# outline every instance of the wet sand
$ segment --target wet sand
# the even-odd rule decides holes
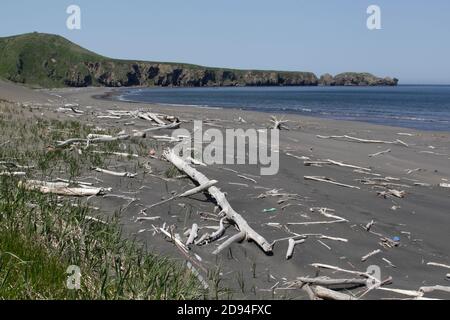
[[[280,132],[280,170],[276,176],[261,176],[258,165],[220,165],[195,167],[208,177],[219,181],[217,186],[226,193],[231,206],[244,217],[252,227],[269,241],[291,237],[296,234],[319,234],[329,237],[346,239],[346,242],[309,236],[303,244],[297,244],[292,260],[286,260],[287,240],[274,244],[273,255],[267,255],[253,243],[233,244],[230,249],[217,256],[211,254],[223,240],[204,246],[194,246],[190,252],[201,258],[200,266],[210,271],[219,270],[222,285],[233,290],[232,298],[308,298],[303,291],[288,289],[288,282],[300,277],[317,275],[311,264],[318,263],[336,266],[344,269],[364,271],[372,264],[381,267],[381,279],[393,277],[391,288],[415,290],[422,286],[449,285],[446,275],[449,269],[427,266],[428,261],[450,265],[450,189],[438,185],[450,182],[450,132],[424,132],[408,129],[290,115],[285,115],[289,129]],[[161,253],[180,260],[185,259],[177,249],[160,234],[155,233],[153,226],[174,225],[184,240],[183,232],[196,222],[200,227],[218,226],[218,218],[213,216],[214,204],[203,194],[176,200],[146,211],[147,217],[160,216],[159,220],[137,222],[136,218],[142,216],[142,209],[167,197],[173,192],[186,191],[194,186],[188,179],[164,179],[164,173],[171,165],[163,161],[140,155],[153,168],[153,175],[143,174],[132,160],[123,159],[111,164],[115,171],[127,170],[140,173],[135,179],[113,177],[93,173],[103,180],[102,186],[111,186],[114,193],[140,199],[130,204],[119,198],[93,198],[90,203],[101,208],[103,213],[111,216],[120,207],[128,206],[121,212],[121,220],[127,235],[135,237],[155,253]],[[0,99],[40,106],[43,117],[71,118],[98,126],[122,128],[127,130],[149,128],[149,121],[134,119],[99,119],[98,114],[107,114],[105,110],[149,110],[153,112],[176,116],[182,121],[182,127],[192,131],[193,120],[207,121],[214,128],[253,128],[262,129],[268,127],[271,114],[238,110],[159,106],[115,101],[98,98],[111,90],[102,88],[62,89],[34,91],[0,82]],[[316,207],[333,209],[332,214],[345,218],[345,222],[326,224],[292,224],[333,220],[310,210]],[[362,143],[344,139],[322,139],[317,136],[350,136],[362,139],[393,141],[399,139],[408,145],[396,144]],[[305,166],[302,156],[314,161],[332,160],[369,169],[356,172],[353,168],[325,164],[318,166]],[[305,175],[326,177],[336,182],[357,187],[349,188],[322,182],[304,180]],[[69,103],[76,105],[84,114],[62,113],[55,110]],[[374,289],[365,298],[405,297]],[[406,192],[403,199],[392,196],[382,197],[377,192],[388,192],[393,189]],[[287,199],[283,197],[259,196],[271,190],[294,195]],[[388,248],[380,244],[383,238],[399,240],[396,247]],[[145,142],[160,156],[165,146],[157,143]],[[352,278],[348,275],[321,271],[319,275],[327,275],[333,278]],[[378,248],[382,252],[362,262],[362,257]],[[228,237],[237,232],[230,226],[224,234]],[[363,227],[373,220],[374,224],[368,233]],[[445,298],[449,296],[433,293],[426,296]],[[388,150],[391,152],[371,157],[369,155]],[[158,135],[171,134],[171,130],[163,130]],[[212,214],[205,221],[203,212]],[[238,176],[254,179],[256,183]]]

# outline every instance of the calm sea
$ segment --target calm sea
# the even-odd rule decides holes
[[[400,86],[396,87],[262,87],[218,88],[168,88],[124,89],[118,99],[130,101],[155,103],[176,106],[184,106],[234,108],[257,111],[289,113],[327,118],[360,121],[379,124],[426,130],[450,131],[450,86]]]

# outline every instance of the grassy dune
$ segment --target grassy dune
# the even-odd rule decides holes
[[[43,119],[29,110],[4,102],[0,102],[0,274],[0,299],[190,299],[201,298],[203,293],[197,280],[190,271],[173,261],[151,254],[134,240],[125,240],[116,216],[106,221],[98,217],[99,213],[80,200],[74,200],[27,190],[19,186],[21,178],[9,176],[12,172],[25,171],[28,177],[45,180],[62,172],[67,172],[67,178],[72,179],[79,175],[81,171],[91,167],[101,165],[104,160],[103,155],[87,151],[80,153],[69,150],[55,150],[49,146],[55,141],[67,137],[85,134],[90,129],[74,121],[51,120]],[[81,290],[69,290],[66,285],[67,277],[66,270],[71,264],[81,268]],[[105,144],[101,149],[106,152],[115,146],[111,144]]]

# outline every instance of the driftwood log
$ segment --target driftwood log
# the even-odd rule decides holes
[[[100,195],[104,193],[107,189],[101,188],[90,187],[85,185],[81,185],[78,187],[68,187],[71,185],[69,183],[59,182],[49,182],[33,180],[19,182],[19,186],[21,186],[28,190],[40,191],[41,193],[48,194],[54,194],[66,196],[91,196]]]
[[[270,243],[260,235],[252,228],[250,226],[244,218],[233,209],[226,198],[225,194],[216,187],[211,185],[208,190],[209,194],[213,197],[221,208],[223,213],[229,220],[234,222],[241,233],[244,233],[245,239],[253,241],[260,246],[263,251],[267,253],[272,253],[272,247]],[[207,184],[210,180],[204,175],[188,164],[171,149],[164,150],[163,156],[177,168],[187,174],[190,178],[198,183],[198,184],[203,185]]]
[[[272,116],[270,121],[272,124],[272,129],[279,130],[286,129],[288,128],[283,125],[288,122],[289,122],[288,120],[278,119],[277,117],[273,116]]]
[[[348,289],[346,288],[366,286],[368,282],[367,283],[367,279],[332,279],[324,277],[312,278],[300,277],[296,279],[303,284],[315,285],[327,287],[332,287],[332,289],[337,290]]]
[[[321,286],[314,286],[316,287],[312,287],[312,289],[316,296],[325,300],[358,300],[358,299],[354,297],[347,294],[346,294],[332,290],[326,288]]]
[[[394,140],[396,141],[391,141],[375,140],[363,139],[346,135],[338,136],[326,136],[318,135],[317,138],[324,139],[334,139],[338,140],[340,139],[361,143],[383,144],[387,144],[400,145],[407,147],[408,147],[408,144],[398,139]]]
[[[310,180],[318,182],[322,182],[331,184],[343,187],[354,189],[360,189],[359,187],[341,183],[333,181],[332,179],[326,177],[318,176],[304,176],[305,181],[306,180]]]
[[[64,148],[69,146],[75,143],[85,143],[88,145],[92,143],[100,143],[118,141],[128,140],[132,138],[145,138],[149,132],[166,129],[174,129],[180,126],[180,122],[173,122],[175,123],[166,124],[135,132],[131,134],[120,134],[116,136],[101,135],[90,135],[86,138],[74,138],[59,142],[55,147],[58,148]]]

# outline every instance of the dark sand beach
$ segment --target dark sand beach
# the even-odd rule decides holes
[[[250,299],[269,298],[288,298],[307,299],[307,293],[291,284],[299,277],[315,277],[318,271],[311,264],[326,264],[349,270],[365,272],[370,265],[380,266],[382,280],[391,277],[393,283],[385,288],[416,290],[423,286],[448,285],[448,268],[428,265],[429,261],[450,266],[450,190],[447,186],[450,182],[450,132],[430,132],[353,122],[289,115],[288,130],[280,130],[280,171],[275,176],[261,176],[258,165],[227,165],[195,166],[208,177],[218,181],[217,187],[226,193],[229,203],[260,234],[270,242],[282,239],[274,244],[273,255],[267,255],[253,242],[236,243],[219,255],[211,254],[226,238],[204,246],[193,246],[189,253],[203,278],[214,273],[221,279],[220,286],[231,289],[229,297]],[[86,172],[81,176],[97,178],[89,180],[96,186],[112,188],[111,194],[124,197],[93,197],[86,200],[91,205],[99,208],[102,215],[112,215],[121,208],[121,222],[128,237],[135,237],[152,252],[183,261],[187,258],[157,229],[164,225],[172,227],[186,241],[185,231],[197,222],[201,234],[220,224],[214,202],[203,194],[175,200],[151,209],[144,208],[169,197],[173,192],[185,191],[194,187],[190,179],[178,179],[164,175],[172,165],[159,159],[164,149],[172,144],[146,138],[143,147],[148,152],[139,154],[137,158],[112,158],[108,169],[138,173],[134,178],[110,176],[100,172]],[[114,101],[106,96],[112,90],[103,88],[61,89],[35,91],[8,83],[0,82],[0,98],[17,104],[17,108],[35,107],[30,111],[36,116],[57,119],[70,119],[101,128],[112,128],[129,131],[145,129],[152,126],[149,121],[127,117],[105,118],[109,110],[150,110],[155,113],[179,117],[182,127],[192,131],[194,120],[203,120],[206,127],[222,129],[229,128],[268,128],[272,114],[282,119],[284,115],[236,110],[162,106]],[[297,235],[308,235],[303,243],[296,245],[292,259],[286,260],[288,239]],[[372,290],[363,298],[409,298],[403,295],[382,290]],[[313,223],[334,221],[313,208],[329,208],[325,211],[346,220],[336,223]],[[345,135],[361,139],[402,143],[366,143],[344,138],[319,138]],[[318,181],[306,180],[307,176],[324,177],[353,188]],[[319,275],[348,279],[348,275],[322,269]],[[446,294],[435,292],[425,295],[430,298],[447,298]],[[124,141],[117,152],[128,152],[129,141]],[[76,113],[67,108],[59,110],[70,103],[84,113]],[[331,160],[350,166],[340,166],[329,163],[304,163]],[[382,251],[363,262],[362,257],[376,250]],[[225,238],[236,233],[234,226],[228,226]],[[138,163],[151,166],[151,174],[145,172]],[[171,130],[162,130],[154,135],[171,135]],[[351,291],[356,297],[364,292],[364,288]],[[160,217],[154,220],[139,220],[138,217]],[[402,197],[395,196],[391,190],[401,192]],[[369,232],[364,226],[374,221]]]

